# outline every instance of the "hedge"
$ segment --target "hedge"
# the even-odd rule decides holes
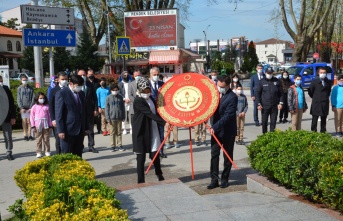
[[[46,157],[28,163],[21,169],[17,171],[14,178],[17,184],[23,192],[27,202],[22,199],[17,200],[15,204],[9,207],[9,211],[15,215],[9,220],[41,220],[82,221],[105,220],[128,220],[128,216],[127,212],[119,207],[120,203],[115,197],[115,190],[107,186],[102,182],[95,180],[95,172],[89,163],[75,155],[69,154],[64,154],[51,157]]]
[[[324,203],[343,212],[343,142],[326,133],[321,133],[306,131],[278,131],[264,134],[258,137],[248,148],[248,154],[251,162],[251,166],[270,179],[278,182],[286,187],[312,201]]]

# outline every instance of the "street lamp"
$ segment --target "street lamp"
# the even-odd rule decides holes
[[[206,29],[204,30],[206,31],[203,31],[205,38],[206,53],[207,56],[208,54],[208,47],[207,36],[207,32],[208,28],[212,25],[208,25]]]

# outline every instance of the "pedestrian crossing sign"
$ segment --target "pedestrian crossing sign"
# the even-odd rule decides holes
[[[130,37],[116,37],[116,54],[119,55],[130,55],[131,53],[130,41]]]

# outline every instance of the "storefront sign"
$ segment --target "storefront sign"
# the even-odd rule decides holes
[[[131,47],[140,47],[163,46],[177,46],[177,9],[166,9],[164,10],[135,11],[126,12],[124,13],[125,21],[125,26],[126,36],[131,36]]]
[[[147,52],[132,52],[131,50],[131,53],[128,57],[127,55],[128,60],[132,60],[145,59],[149,59],[149,54],[151,53]]]
[[[158,111],[162,118],[172,125],[182,127],[189,127],[197,125],[207,121],[214,113],[219,103],[219,93],[217,87],[210,79],[203,75],[194,73],[184,73],[186,74],[175,75],[164,84],[160,89],[157,101]]]

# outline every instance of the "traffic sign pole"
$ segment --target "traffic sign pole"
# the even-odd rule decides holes
[[[41,55],[42,51],[41,52],[41,47],[37,46],[34,46],[34,58],[35,74],[36,88],[38,85],[38,89],[39,88],[43,86],[42,71],[41,69],[42,65]],[[38,4],[38,0],[31,0],[31,5],[33,5],[37,6]],[[33,24],[32,27],[38,29],[40,28],[38,24]]]

